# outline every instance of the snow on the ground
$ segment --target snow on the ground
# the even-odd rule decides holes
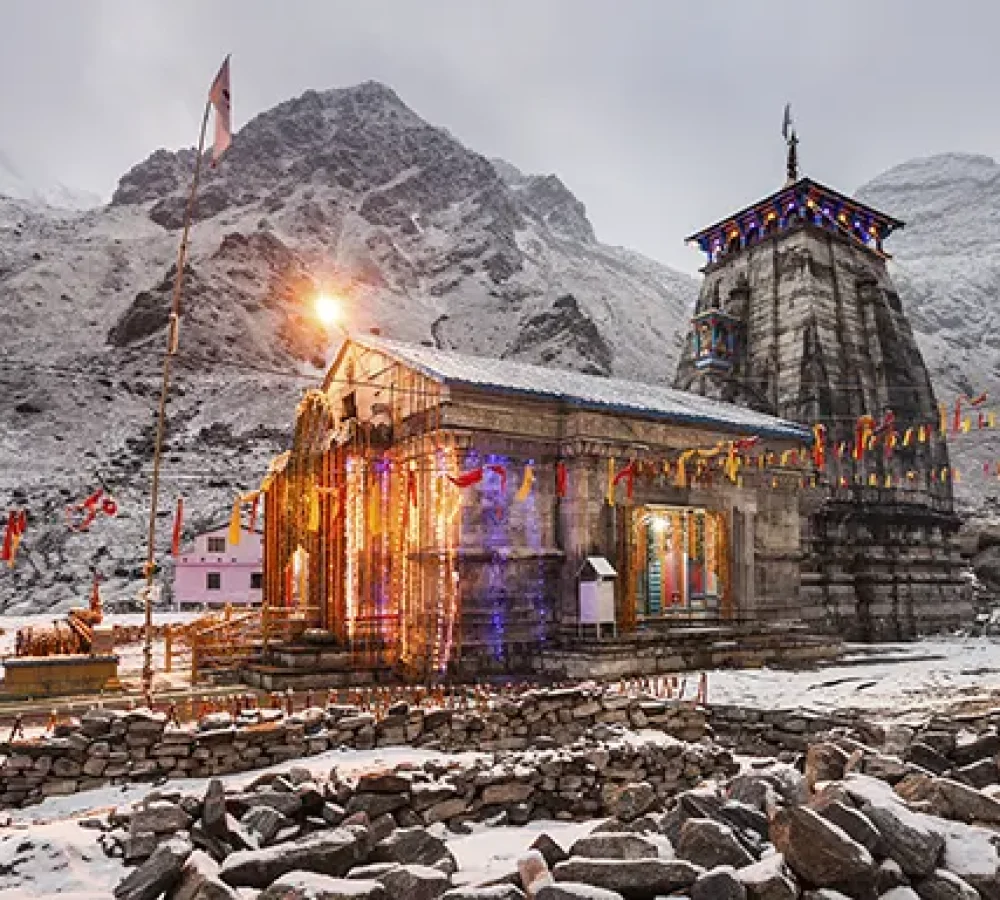
[[[121,860],[107,858],[97,842],[98,831],[81,827],[73,820],[23,828],[7,828],[0,837],[0,900],[23,900],[56,896],[70,900],[105,900],[112,895],[113,888],[123,877],[125,870]]]
[[[760,669],[748,670],[718,670],[709,673],[709,703],[736,704],[768,709],[796,707],[824,711],[848,708],[867,709],[901,714],[943,708],[957,702],[985,698],[1000,692],[1000,641],[985,637],[974,638],[930,639],[908,644],[872,646],[849,648],[857,655],[872,654],[872,659],[861,663],[836,665],[809,671]]]
[[[517,827],[493,827],[478,825],[471,835],[452,837],[446,842],[459,863],[459,871],[455,877],[456,884],[468,884],[496,878],[511,872],[516,866],[516,859],[525,852],[540,834],[545,833],[566,850],[578,839],[590,833],[596,826],[599,820],[576,822],[551,821],[539,820]]]

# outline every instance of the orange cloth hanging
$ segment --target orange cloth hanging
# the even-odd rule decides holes
[[[530,463],[525,466],[523,479],[515,498],[519,502],[525,502],[530,494],[534,479],[534,471],[533,467]]]
[[[615,457],[609,457],[607,463],[607,476],[606,497],[607,503],[610,507],[615,505]]]

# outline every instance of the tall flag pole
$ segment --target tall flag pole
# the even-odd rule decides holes
[[[145,567],[146,585],[144,592],[145,627],[142,678],[143,699],[146,706],[151,706],[153,689],[152,648],[153,631],[152,610],[155,573],[155,545],[159,482],[167,398],[170,380],[171,359],[176,354],[178,347],[182,289],[192,220],[201,173],[208,120],[212,108],[216,111],[215,138],[212,154],[212,166],[216,164],[231,142],[231,107],[229,61],[227,56],[211,86],[205,106],[201,125],[194,173],[187,201],[173,287],[166,351],[163,363],[161,391],[158,410],[153,466],[147,556]]]
[[[788,150],[787,157],[787,185],[794,184],[798,179],[798,165],[797,150],[798,140],[791,112],[791,103],[786,103],[783,116],[782,135],[787,145]]]

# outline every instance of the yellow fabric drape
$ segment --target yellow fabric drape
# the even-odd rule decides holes
[[[314,488],[310,493],[309,502],[309,511],[308,530],[313,533],[318,532],[320,527],[320,504],[318,491]]]
[[[233,546],[238,546],[240,542],[242,529],[241,520],[242,497],[237,497],[232,508],[228,531],[228,543]]]
[[[523,479],[515,498],[518,502],[522,502],[526,501],[531,491],[534,479],[534,471],[532,465],[526,463]]]
[[[607,468],[607,486],[606,493],[607,503],[610,507],[615,505],[615,487],[614,483],[615,473],[615,457],[609,457]]]
[[[379,535],[382,533],[381,508],[381,493],[377,482],[373,484],[369,494],[369,508],[368,513],[370,534]]]
[[[682,453],[678,460],[677,466],[676,487],[688,487],[688,480],[686,468],[687,461],[698,451],[694,450],[687,450]]]

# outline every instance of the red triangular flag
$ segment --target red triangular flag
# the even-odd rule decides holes
[[[180,548],[182,532],[183,510],[183,498],[178,496],[172,537],[172,554],[176,559],[180,554]]]

